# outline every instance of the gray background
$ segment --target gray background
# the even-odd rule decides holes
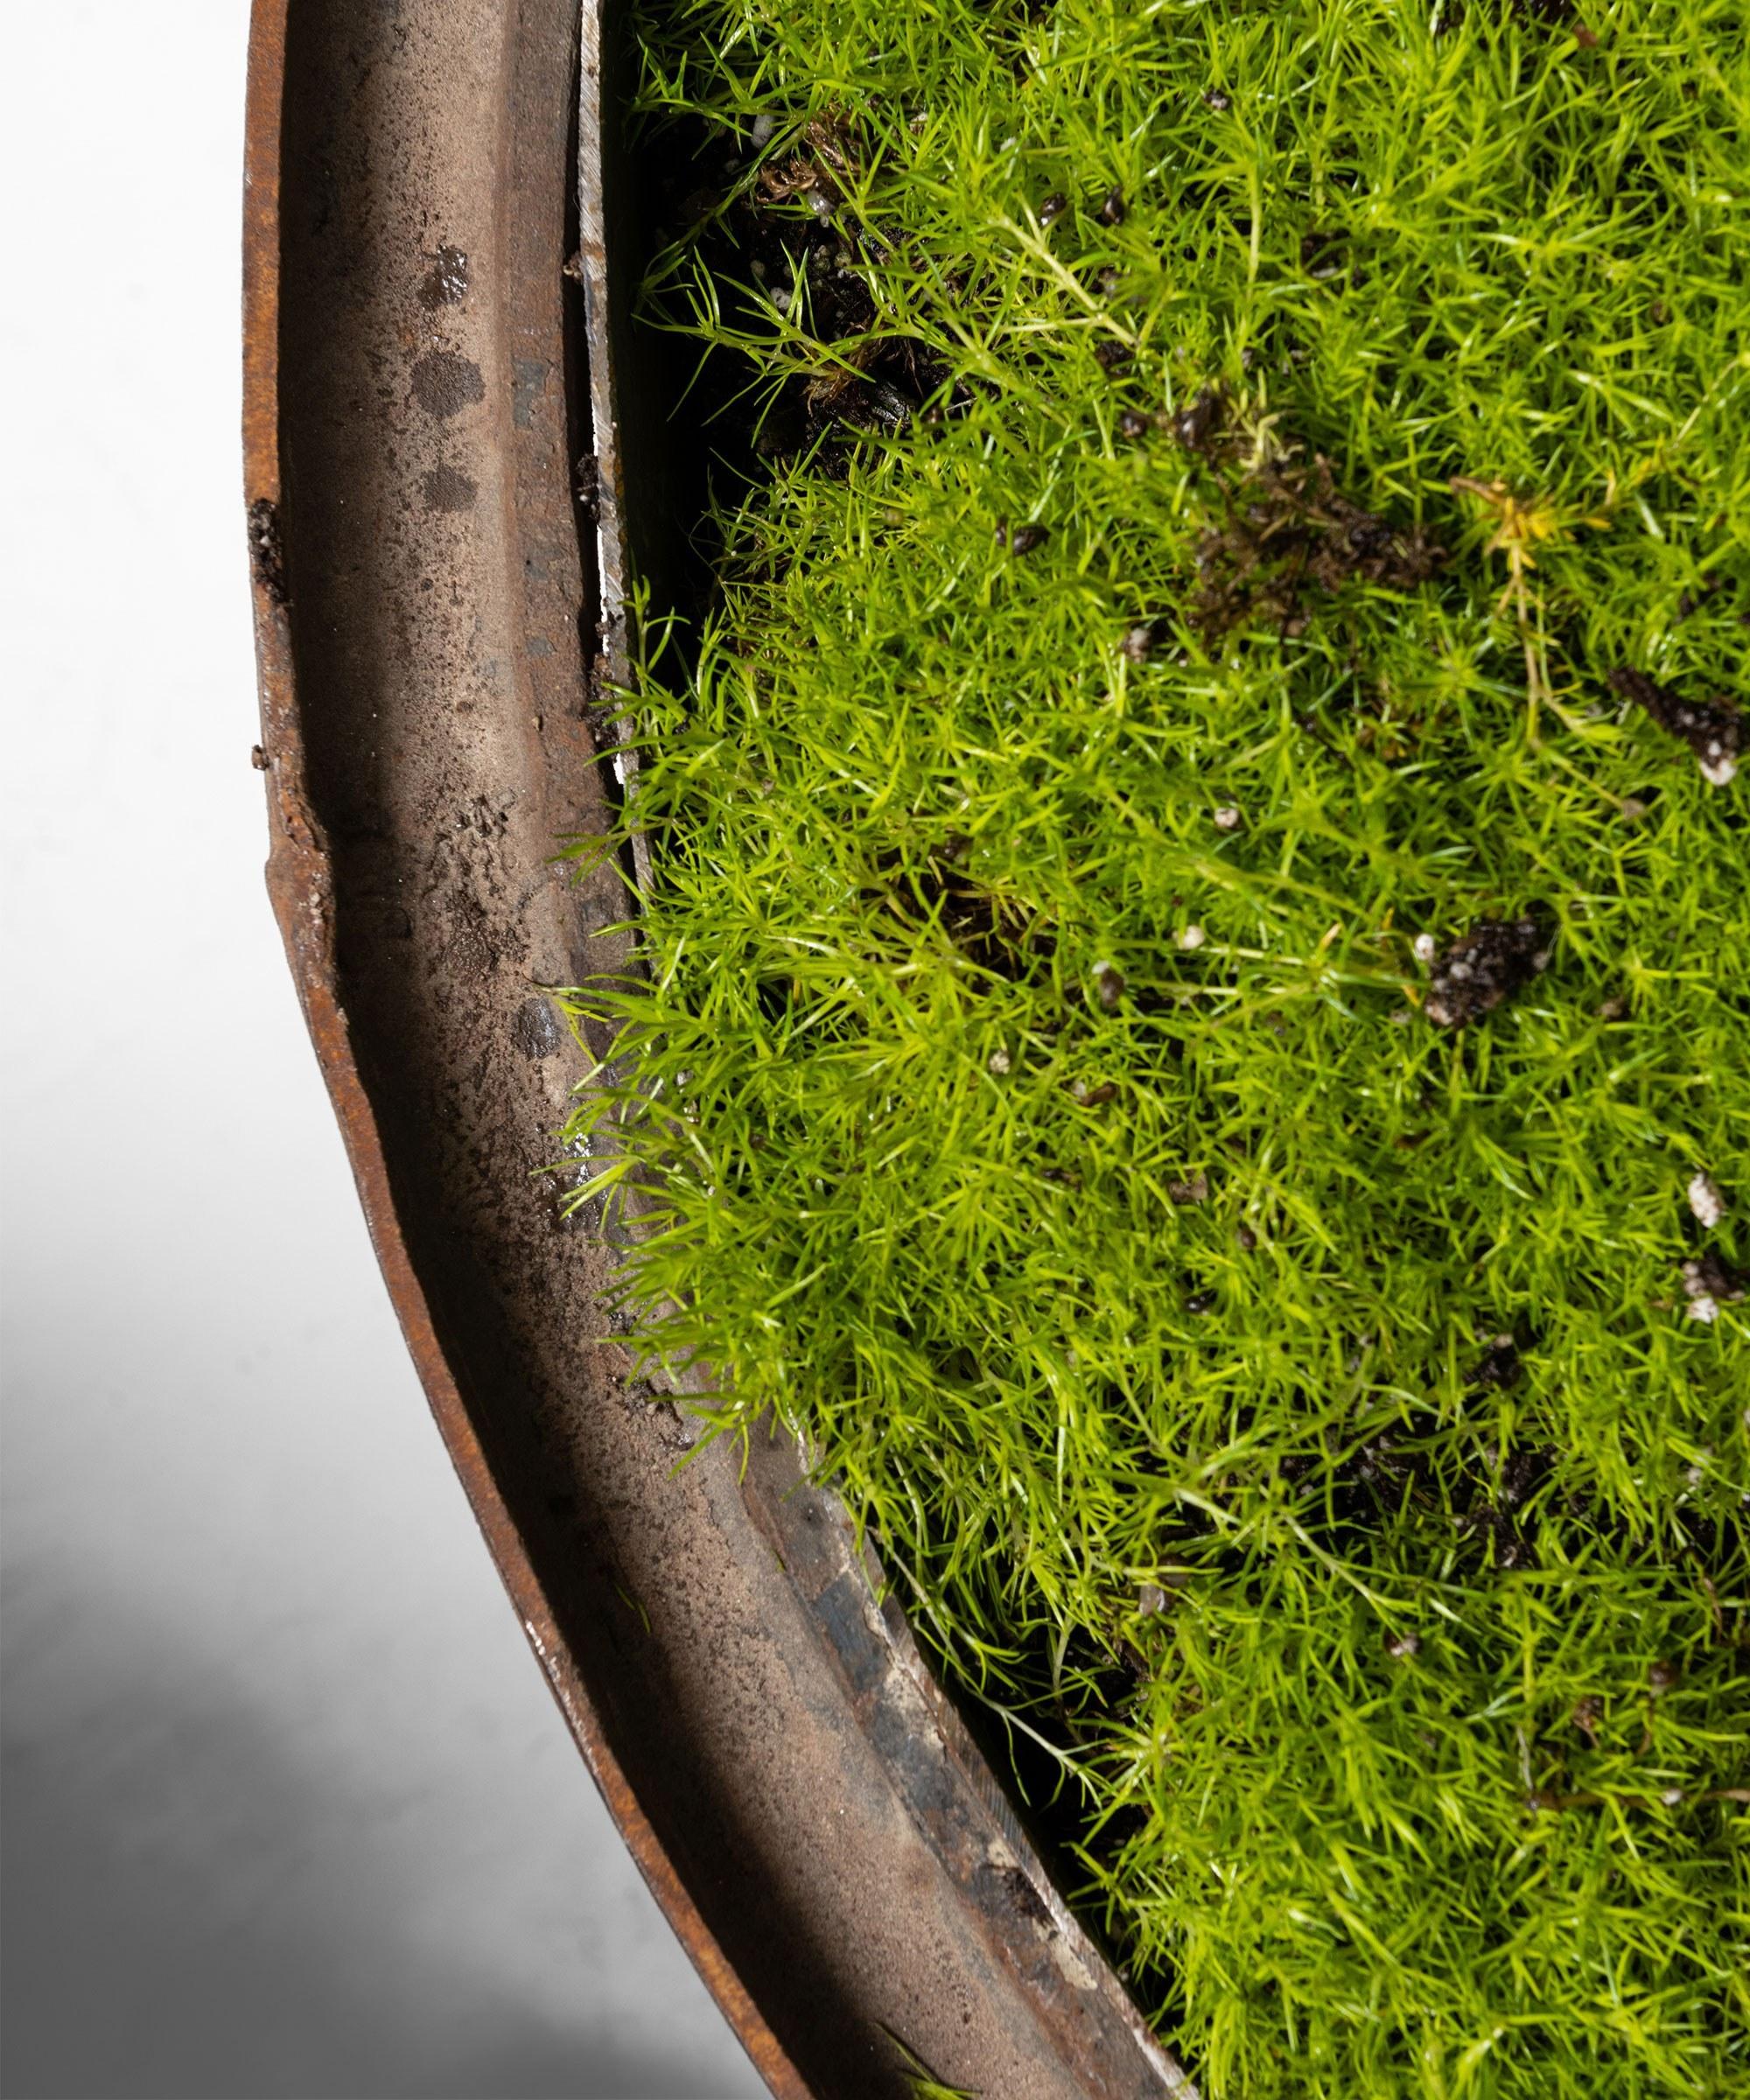
[[[425,1410],[379,1281],[265,902],[239,461],[238,263],[245,0],[63,0],[8,10],[0,74],[5,444],[0,451],[0,690],[5,705],[4,1042],[4,2087],[11,2100],[399,2096],[753,2096],[761,2090],[625,1856],[522,1642]]]

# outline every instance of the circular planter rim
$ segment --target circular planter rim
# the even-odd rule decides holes
[[[610,821],[586,723],[588,639],[615,625],[578,542],[570,452],[587,409],[575,350],[585,332],[595,412],[615,421],[612,242],[612,121],[601,121],[603,0],[585,0],[582,52],[567,0],[403,0],[362,13],[346,0],[255,0],[249,54],[244,211],[244,452],[274,907],[388,1286],[444,1438],[532,1648],[631,1853],[729,2022],[779,2100],[906,2090],[884,2026],[944,2076],[1026,2100],[1191,2091],[1075,1921],[835,1500],[808,1481],[792,1447],[713,1448],[671,1479],[688,1438],[676,1417],[634,1396],[584,1317],[612,1262],[598,1236],[562,1230],[549,1179],[553,1128],[585,1064],[555,1038],[540,987],[586,975],[618,893],[573,890],[550,862],[556,836]],[[588,325],[565,327],[560,246],[579,77]],[[455,293],[444,260],[448,217],[471,226],[474,290]],[[615,452],[606,502],[624,501],[627,471]]]

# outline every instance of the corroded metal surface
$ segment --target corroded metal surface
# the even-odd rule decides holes
[[[592,541],[573,514],[571,466],[590,427],[567,260],[578,86],[577,19],[564,0],[257,0],[252,43],[246,225],[246,455],[274,901],[385,1275],[441,1429],[529,1640],[640,1870],[775,2095],[899,2095],[906,2088],[886,2029],[945,2078],[1013,2100],[1158,2093],[1171,2079],[1102,1961],[1067,1916],[994,1784],[827,1496],[802,1482],[790,1450],[710,1451],[676,1475],[690,1441],[682,1418],[635,1389],[597,1304],[611,1256],[556,1206],[553,1132],[585,1067],[542,992],[604,968],[624,897],[610,870],[575,888],[552,865],[554,839],[607,821],[584,705],[599,616]]]

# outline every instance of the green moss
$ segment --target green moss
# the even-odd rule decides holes
[[[737,165],[655,272],[653,314],[743,360],[750,404],[780,430],[809,383],[816,438],[724,503],[720,597],[692,661],[651,648],[633,699],[655,877],[639,915],[648,981],[578,998],[622,1027],[610,1083],[578,1110],[605,1186],[646,1185],[626,1287],[658,1355],[710,1357],[728,1432],[777,1414],[808,1434],[956,1678],[1051,1752],[1095,1916],[1212,2100],[1597,2100],[1734,2094],[1750,2086],[1750,1876],[1746,1875],[1750,1326],[1724,1290],[1750,1253],[1750,943],[1742,781],[1710,786],[1684,742],[1607,682],[1629,668],[1693,704],[1739,693],[1750,584],[1750,23],[1740,0],[1559,9],[1167,0],[696,0],[647,14],[646,102],[714,126],[708,166]],[[1466,1026],[1438,1026],[1414,942],[1531,914],[1548,967]],[[732,297],[751,242],[842,247],[870,302],[861,332],[831,343],[822,270]],[[1393,556],[1340,575],[1310,504],[1383,519]],[[889,429],[857,388],[904,360],[920,411]],[[1704,1230],[1684,1198],[1698,1169],[1720,1185],[1727,1215]],[[1187,448],[1180,418],[1215,387],[1219,429]],[[1684,1264],[1726,1263],[1702,1321]]]

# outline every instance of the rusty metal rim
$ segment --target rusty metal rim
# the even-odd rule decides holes
[[[700,1845],[738,1829],[732,1801],[715,1819],[673,1798],[687,1745],[654,1781],[645,1770],[651,1740],[629,1728],[626,1699],[672,1686],[662,1666],[608,1657],[578,1612],[593,1608],[589,1585],[565,1576],[501,1422],[482,1417],[482,1367],[455,1310],[456,1274],[433,1260],[430,1235],[411,1242],[404,1103],[391,1158],[380,1039],[360,1036],[343,953],[360,902],[357,833],[339,863],[326,828],[333,799],[333,722],[321,747],[326,791],[315,780],[305,728],[339,705],[332,692],[301,691],[298,666],[312,640],[287,604],[287,550],[279,542],[288,399],[282,388],[283,276],[289,251],[282,211],[290,19],[323,18],[340,42],[355,32],[344,0],[256,0],[250,40],[244,226],[245,468],[256,576],[256,632],[270,822],[269,888],[390,1294],[453,1463],[550,1685],[634,1859],[734,2032],[778,2098],[894,2090],[893,2071],[855,2068],[788,2005],[779,2026],[769,2014],[783,1996],[720,1873],[706,1913]],[[1011,2067],[1041,2066],[1026,2090],[1121,2096],[1189,2090],[1061,1900],[963,1725],[922,1662],[898,1604],[877,1601],[880,1578],[834,1500],[803,1480],[794,1451],[770,1446],[705,1486],[696,1517],[741,1539],[726,1549],[763,1602],[755,1635],[789,1674],[802,1724],[815,1733],[816,1771],[858,1767],[864,1829],[878,1833],[900,1813],[908,1833],[892,1836],[887,1885],[937,1922],[938,1946],[873,1959],[876,1984],[915,1993],[938,1962],[944,1982],[1002,2003],[985,2023]],[[428,0],[408,13],[497,19],[506,54],[538,22],[550,82],[562,0]],[[601,242],[584,243],[592,284],[591,379],[599,414],[612,415],[610,286]],[[841,1886],[832,1904],[790,1914],[774,1885],[774,1917],[794,1947],[849,1970],[844,1950],[818,1947],[821,1917],[855,1918]],[[546,555],[515,520],[492,557],[537,576]],[[601,125],[588,116],[593,74],[586,59],[581,153],[600,165]],[[867,1963],[845,1987],[864,2011],[882,2001]],[[797,1805],[798,1836],[822,1836],[828,1804]],[[491,163],[470,166],[468,180],[486,192],[514,182]],[[846,1873],[828,1838],[802,1876]],[[544,804],[520,820],[538,833],[541,866],[555,833]],[[621,1752],[630,1742],[646,1788],[641,1800]],[[530,1164],[510,1154],[492,1170],[500,1180]],[[349,50],[346,63],[365,81],[372,61]],[[553,511],[552,462],[545,462],[542,501]],[[597,29],[602,0],[585,0],[585,25]],[[574,759],[581,720],[559,731]],[[550,604],[543,656],[557,634]],[[624,500],[619,466],[607,500]],[[562,462],[556,502],[568,507]],[[499,83],[514,102],[520,79]]]
[[[729,1962],[681,1880],[606,1740],[598,1716],[491,1470],[443,1350],[400,1226],[377,1124],[353,1055],[346,1016],[335,994],[330,864],[306,790],[286,608],[274,584],[276,550],[256,563],[255,634],[265,748],[271,751],[272,844],[267,883],[314,1046],[339,1121],[375,1254],[438,1425],[499,1572],[573,1737],[639,1869],[714,1999],[777,2100],[810,2100],[809,2090]],[[254,0],[248,55],[243,229],[243,439],[245,494],[259,542],[262,518],[276,516],[280,496],[278,357],[281,119],[284,99],[287,0]]]

